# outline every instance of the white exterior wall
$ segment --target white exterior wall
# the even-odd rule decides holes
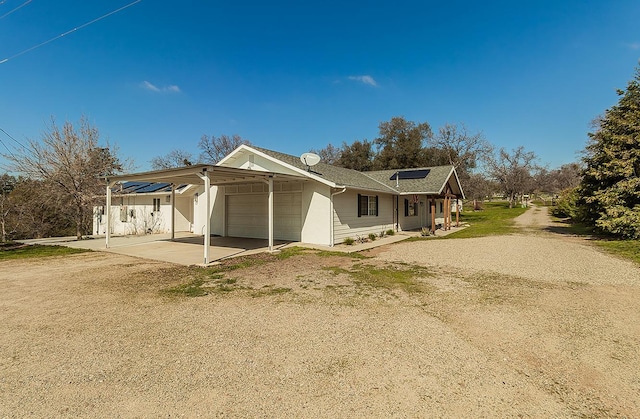
[[[395,209],[393,195],[387,194],[361,191],[360,194],[378,196],[378,216],[364,216],[358,217],[358,191],[354,190],[347,190],[345,193],[334,196],[334,234],[335,244],[341,243],[345,238],[349,237],[354,239],[358,236],[367,236],[371,233],[378,234],[394,227],[393,214]]]
[[[171,229],[171,215],[170,192],[160,194],[153,194],[122,196],[116,196],[112,197],[111,218],[110,223],[112,235],[132,235],[152,233],[169,233]],[[189,221],[191,208],[191,196],[183,197],[176,193],[176,218],[175,231],[190,231],[191,226]],[[98,208],[104,208],[100,206],[94,208],[93,235],[106,235],[106,215],[98,214]],[[153,212],[153,199],[160,199],[160,212]],[[121,212],[126,207],[127,221],[123,222],[121,218]]]
[[[111,234],[126,235],[146,234],[149,230],[154,233],[161,233],[170,231],[170,220],[171,210],[170,205],[166,200],[169,194],[161,194],[157,195],[142,195],[118,197],[112,197],[111,216]],[[94,214],[94,234],[106,234],[106,215]],[[153,199],[160,199],[160,212],[153,212]],[[126,209],[126,221],[122,221],[121,213],[125,214]]]
[[[331,222],[333,222],[330,209],[330,187],[316,182],[307,182],[303,184],[302,201],[302,213],[303,223],[302,227],[301,242],[308,243],[327,245],[331,245]]]
[[[201,235],[205,234],[206,217],[210,216],[210,225],[211,229],[210,234],[220,235],[224,235],[224,209],[225,205],[224,198],[224,193],[221,188],[215,186],[211,186],[210,193],[210,202],[211,208],[208,214],[206,207],[206,197],[204,185],[197,187],[193,196],[193,233]]]
[[[192,224],[191,221],[193,216],[192,212],[193,212],[192,202],[193,198],[191,195],[186,196],[182,196],[176,193],[175,196],[175,231],[183,231],[190,232],[192,228]],[[170,204],[166,204],[169,206],[169,212],[170,210]]]

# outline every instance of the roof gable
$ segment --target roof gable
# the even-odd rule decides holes
[[[284,169],[320,182],[326,184],[331,187],[349,187],[359,189],[382,192],[393,193],[386,186],[360,172],[350,169],[343,168],[331,165],[321,162],[311,167],[307,167],[298,157],[254,146],[250,146],[242,145],[235,150],[222,160],[219,165],[239,167],[243,167],[248,166],[248,160],[251,153],[260,156],[265,156],[273,162],[278,164]],[[276,171],[274,167],[270,167],[269,171]],[[254,169],[260,170],[260,167],[254,167]]]
[[[366,175],[384,184],[389,188],[400,194],[440,194],[444,193],[446,185],[453,180],[452,190],[456,193],[462,194],[462,190],[459,183],[454,167],[448,166],[423,167],[406,169],[394,169],[377,171],[363,172]],[[401,173],[405,173],[404,177]]]
[[[429,194],[438,195],[444,193],[448,182],[453,192],[464,196],[454,167],[450,165],[446,166],[424,167],[361,172],[328,164],[321,162],[311,167],[306,166],[299,157],[254,146],[241,145],[217,164],[248,168],[260,170],[260,167],[251,167],[248,163],[251,153],[264,156],[288,171],[300,174],[333,187],[343,187],[396,194]],[[271,171],[278,171],[272,166],[264,169]],[[398,180],[395,178],[400,174]]]

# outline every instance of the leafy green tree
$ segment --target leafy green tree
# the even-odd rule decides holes
[[[580,199],[579,204],[583,210],[584,221],[601,231],[626,238],[640,239],[640,67],[638,67],[634,77],[628,84],[626,90],[618,90],[619,99],[618,104],[608,109],[599,121],[597,131],[589,134],[590,140],[586,148],[584,176],[579,188]]]
[[[373,144],[366,139],[361,141],[357,140],[350,145],[344,142],[341,150],[340,157],[336,160],[335,165],[359,171],[370,171],[373,167],[375,153],[373,149]]]
[[[374,140],[375,145],[377,146],[379,151],[375,157],[374,164],[374,169],[395,169],[425,166],[426,158],[424,147],[433,134],[429,124],[425,122],[418,124],[412,121],[408,121],[403,117],[394,117],[389,121],[380,123],[379,128],[379,137]]]

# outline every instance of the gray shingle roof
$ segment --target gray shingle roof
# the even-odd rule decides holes
[[[311,167],[310,171],[315,175],[341,186],[345,186],[360,189],[390,193],[391,192],[386,185],[382,184],[360,172],[354,170],[338,167],[321,162],[316,165]],[[299,157],[294,156],[254,146],[250,147],[299,169],[307,170],[306,165],[301,162]]]
[[[428,167],[405,169],[399,171],[416,170],[429,170],[427,176],[421,179],[399,179],[397,188],[395,179],[391,180],[391,177],[396,174],[399,170],[388,170],[365,172],[364,174],[384,184],[395,191],[401,193],[415,193],[436,194],[440,193],[443,186],[448,179],[453,167],[451,166],[437,166],[433,167]]]
[[[389,170],[362,172],[334,166],[321,162],[311,167],[310,171],[314,174],[338,185],[372,191],[377,191],[389,193],[413,193],[436,194],[440,193],[452,170],[453,166],[440,166],[425,168],[409,168],[401,170],[429,170],[428,175],[422,179],[400,179],[396,189],[396,181],[389,179],[399,170]],[[306,166],[301,162],[299,157],[294,156],[254,146],[250,147],[290,165],[303,170],[307,170]]]

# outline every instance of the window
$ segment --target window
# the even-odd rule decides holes
[[[440,211],[442,214],[443,210],[443,202],[440,202]]]
[[[365,216],[378,216],[378,196],[374,196],[362,195],[358,194],[358,217]]]
[[[404,212],[405,217],[417,216],[418,214],[418,202],[410,201],[407,199],[404,200],[405,204],[405,214]]]
[[[127,206],[121,206],[120,209],[120,221],[124,223],[128,221],[128,211]]]
[[[160,198],[154,198],[153,201],[153,212],[159,212],[160,210]]]

